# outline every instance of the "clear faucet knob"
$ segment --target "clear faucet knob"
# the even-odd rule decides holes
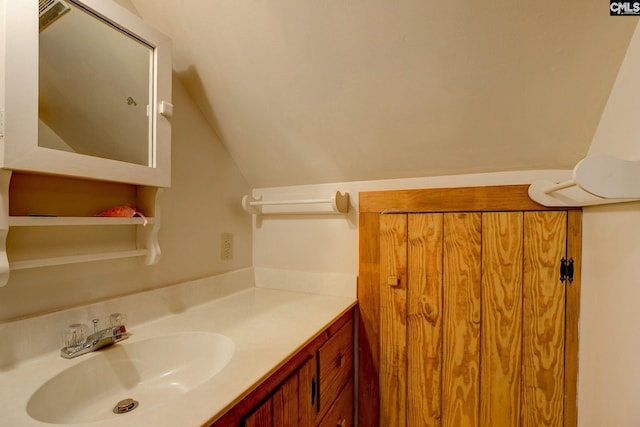
[[[65,328],[63,332],[63,343],[66,348],[72,348],[77,347],[83,345],[86,341],[88,330],[87,325],[80,323],[74,323]]]
[[[112,313],[109,317],[109,322],[111,327],[114,328],[118,328],[125,325],[126,323],[126,315],[122,313]]]

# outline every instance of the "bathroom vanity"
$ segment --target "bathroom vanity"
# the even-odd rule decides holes
[[[257,287],[253,283],[254,268],[239,271],[120,298],[93,305],[0,325],[0,335],[13,353],[0,350],[0,408],[2,422],[12,426],[89,425],[93,427],[141,426],[232,426],[271,425],[261,422],[264,416],[279,426],[352,425],[353,397],[353,314],[356,301],[355,296],[334,296]],[[70,360],[60,356],[60,332],[66,325],[113,312],[127,313],[130,338],[106,348]],[[129,413],[115,414],[113,406],[126,399],[135,399],[140,405]]]
[[[241,400],[211,425],[215,427],[241,426],[250,427],[260,426],[287,427],[334,426],[345,427],[353,425],[354,383],[353,379],[354,365],[354,311],[350,310],[322,330],[313,340],[289,358],[284,364]]]

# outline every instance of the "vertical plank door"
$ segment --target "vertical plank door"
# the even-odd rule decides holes
[[[567,212],[525,212],[524,217],[524,278],[523,297],[524,311],[523,330],[522,427],[546,427],[563,425],[564,382],[565,296],[565,283],[559,279],[559,260],[566,257],[567,225]]]
[[[362,327],[359,344],[365,359],[359,372],[363,393],[359,398],[360,426],[490,427],[577,427],[576,389],[578,366],[578,326],[580,293],[581,211],[571,209],[558,211],[537,205],[528,198],[525,186],[387,191],[361,194],[359,295]],[[561,258],[574,260],[574,282],[560,281]],[[376,403],[366,404],[380,392],[379,419]]]
[[[523,309],[522,304],[523,264],[523,212],[484,212],[482,216],[482,304],[480,398],[481,402],[480,423],[481,427],[516,427],[520,425],[521,410],[522,328]]]
[[[443,278],[444,283],[443,334],[442,409],[442,427],[474,427],[479,425],[480,332],[481,313],[480,304],[481,266],[481,213],[449,213],[444,215],[444,234],[443,257],[444,261]]]
[[[407,215],[380,215],[380,351],[380,426],[404,427],[406,423],[407,371],[406,327],[407,247],[406,241],[407,233]]]
[[[410,214],[408,220],[408,252],[407,333],[408,370],[407,381],[407,427],[439,427],[441,423],[442,353],[442,309],[443,287],[442,277],[443,261],[443,214]]]

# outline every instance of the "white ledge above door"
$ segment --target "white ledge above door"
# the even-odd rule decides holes
[[[245,211],[251,214],[265,215],[268,214],[335,214],[348,213],[349,207],[349,194],[336,191],[335,193],[325,197],[311,198],[262,200],[262,196],[256,199],[250,195],[245,195],[242,200],[242,206]]]
[[[577,207],[619,203],[640,200],[640,161],[632,161],[620,159],[601,154],[597,154],[586,157],[577,164],[573,170],[572,179],[561,183],[556,183],[548,181],[537,181],[532,183],[528,191],[529,197],[536,202],[548,207],[561,207],[568,206]]]

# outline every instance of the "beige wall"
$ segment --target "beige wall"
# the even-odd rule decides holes
[[[640,349],[640,309],[640,262],[640,202],[584,209],[583,218],[583,255],[581,304],[578,405],[579,409],[579,426],[584,427],[614,426],[619,427],[637,427],[640,423],[640,406],[637,401],[640,390],[640,364],[637,359]]]
[[[0,120],[3,119],[4,113],[4,90],[5,82],[4,63],[4,59],[0,64],[0,110],[2,113],[2,117],[0,117]],[[4,32],[0,30],[0,58],[4,58],[5,54],[5,47]],[[2,12],[0,15],[0,27],[4,27],[5,14]],[[4,10],[4,0],[0,0],[0,11],[5,11]],[[0,122],[0,127],[4,124]]]
[[[580,427],[597,427],[601,426],[632,427],[640,425],[640,406],[637,401],[640,390],[640,364],[637,359],[640,349],[640,226],[640,203],[585,208],[583,218],[583,268],[580,335],[579,423]],[[640,130],[638,126],[640,111],[640,27],[637,27],[588,153],[603,153],[629,160],[640,160]]]
[[[12,272],[8,284],[0,290],[0,320],[34,315],[116,296],[169,285],[188,280],[251,266],[251,217],[243,212],[240,206],[241,197],[249,191],[249,187],[224,147],[206,122],[178,79],[173,78],[174,116],[172,120],[172,186],[164,191],[160,199],[162,224],[159,235],[162,254],[159,264],[148,267],[142,265],[139,259],[130,259],[87,263]],[[234,259],[222,261],[220,257],[220,235],[223,231],[234,233]],[[85,232],[74,228],[61,238],[73,240],[76,234]]]

